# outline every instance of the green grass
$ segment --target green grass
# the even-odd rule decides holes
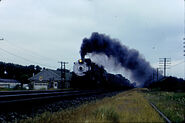
[[[82,105],[76,108],[71,108],[57,112],[54,113],[46,112],[38,116],[33,118],[29,118],[25,120],[21,120],[20,122],[25,123],[38,123],[36,122],[43,123],[48,123],[75,122],[83,122],[87,123],[96,122],[108,122],[112,123],[131,122],[164,122],[164,121],[154,109],[153,109],[140,91],[139,89],[134,89],[129,91],[123,92],[115,96],[111,97],[107,97],[101,100],[97,100],[89,103],[85,103]]]
[[[10,88],[0,88],[0,91],[14,91],[14,89]]]
[[[10,91],[23,90],[27,90],[25,88],[21,89],[21,88],[14,89],[16,88],[0,88],[0,91]]]
[[[162,112],[173,122],[181,122],[185,121],[185,93],[183,92],[173,92],[157,91],[153,91],[145,93],[146,96],[148,100],[156,105],[158,109]]]
[[[117,113],[113,107],[105,107],[103,106],[99,108],[94,111],[93,110],[93,115],[95,119],[104,120],[102,121],[107,121],[111,122],[118,123],[120,118],[119,119],[119,114]]]

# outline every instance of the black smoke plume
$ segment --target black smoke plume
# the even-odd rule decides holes
[[[80,51],[82,59],[84,59],[85,55],[88,53],[98,54],[102,53],[108,56],[109,57],[113,57],[116,63],[120,63],[122,67],[129,71],[130,71],[132,79],[138,82],[139,86],[142,86],[147,83],[151,81],[153,77],[153,73],[155,70],[150,66],[149,62],[146,61],[137,50],[133,49],[130,49],[124,45],[122,45],[119,41],[115,39],[111,39],[109,36],[95,32],[93,32],[90,38],[84,38],[81,47],[81,51]]]

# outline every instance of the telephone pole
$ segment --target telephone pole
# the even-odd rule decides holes
[[[157,68],[155,69],[157,70],[153,69],[153,81],[158,81],[159,79],[159,68]]]
[[[185,48],[185,0],[184,1],[184,24],[183,35],[183,39],[184,41],[183,42],[184,46],[183,47]],[[184,80],[185,78],[185,54],[182,54],[184,55]],[[184,51],[184,53],[185,53],[185,49]]]
[[[171,63],[171,58],[159,58],[159,66],[160,68],[158,69],[163,69],[164,77],[166,77],[166,69],[169,69],[169,67]]]
[[[185,50],[184,51],[184,55],[183,53],[184,59],[184,81],[185,79]],[[183,38],[184,42],[183,41],[184,46],[183,47],[185,48],[185,38]]]
[[[157,81],[159,80],[158,77],[159,78],[158,74],[159,72],[159,68],[157,68]]]
[[[61,63],[61,83],[60,87],[63,88],[65,87],[66,73],[65,75],[66,69],[66,64],[68,64],[68,62],[64,62],[60,61],[62,62],[58,62]]]

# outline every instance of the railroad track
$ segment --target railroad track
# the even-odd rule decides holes
[[[74,98],[74,97],[85,96],[96,94],[103,93],[102,91],[83,91],[61,91],[57,90],[59,91],[24,91],[6,92],[0,92],[0,108],[1,110],[5,109],[4,110],[15,108],[19,108],[23,106],[31,106],[44,103],[58,101],[58,100]]]
[[[158,112],[161,117],[168,123],[172,123],[160,110],[152,103],[149,104],[154,108],[156,112]]]

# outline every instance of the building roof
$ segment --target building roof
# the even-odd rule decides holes
[[[21,83],[19,81],[12,79],[0,79],[0,82],[7,83]]]
[[[44,69],[44,70],[40,72],[34,76],[28,79],[31,81],[60,81],[61,79],[61,71],[48,69]],[[66,79],[69,79],[70,76],[67,74],[69,74],[66,70]]]

